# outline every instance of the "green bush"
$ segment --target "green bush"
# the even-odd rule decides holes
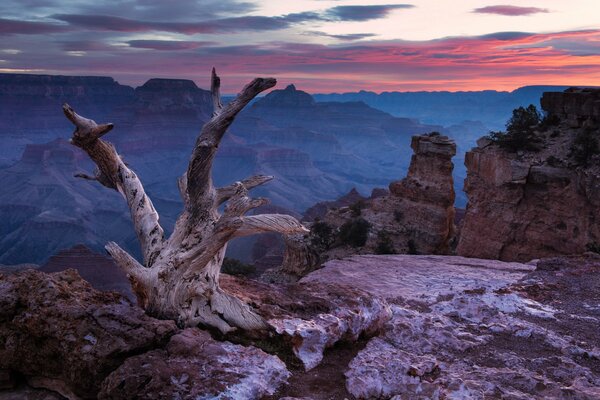
[[[592,157],[593,156],[600,153],[600,148],[598,140],[599,132],[589,128],[588,128],[578,133],[571,147],[571,157],[579,164],[587,167]]]
[[[325,222],[317,221],[312,224],[311,228],[310,241],[313,246],[317,248],[322,250],[326,250],[330,248],[335,238],[332,226]]]
[[[395,254],[397,253],[394,247],[391,239],[388,232],[384,231],[379,231],[377,235],[377,241],[375,251],[376,254]]]
[[[340,228],[339,234],[339,238],[342,243],[354,247],[359,247],[364,246],[367,240],[370,227],[370,225],[365,219],[361,218],[357,218],[343,224]]]
[[[257,269],[252,265],[244,263],[236,259],[230,258],[225,257],[221,268],[221,272],[231,275],[244,276],[248,276],[253,274]]]
[[[540,140],[536,136],[534,130],[541,122],[541,115],[535,106],[531,104],[527,108],[521,107],[514,110],[512,116],[506,124],[506,132],[496,131],[492,131],[488,137],[495,143],[501,147],[509,151],[515,152],[519,150],[535,151],[539,150],[537,146]]]

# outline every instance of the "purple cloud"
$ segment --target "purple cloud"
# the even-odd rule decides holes
[[[203,47],[210,45],[216,44],[216,42],[204,41],[181,41],[159,40],[131,40],[126,42],[130,47],[163,51],[191,50]]]
[[[0,36],[18,34],[26,34],[30,35],[41,34],[56,33],[65,32],[71,30],[68,26],[49,23],[6,19],[0,18]]]
[[[178,22],[144,21],[112,16],[104,15],[62,14],[56,14],[51,16],[52,18],[69,23],[71,25],[94,30],[128,32],[162,31],[185,34],[233,32],[246,31],[252,30],[259,31],[283,29],[290,24],[284,17],[244,16],[245,17],[226,18],[207,21],[193,22]]]
[[[308,31],[303,33],[306,35],[315,36],[328,37],[344,41],[350,41],[359,40],[363,39],[377,36],[376,34],[368,33],[364,33],[342,34],[329,34],[324,32],[316,31]]]
[[[488,6],[480,8],[477,8],[472,11],[475,13],[479,13],[494,14],[506,16],[525,16],[534,14],[539,13],[547,13],[550,11],[547,9],[535,7],[526,7],[506,5],[495,5],[493,6]]]

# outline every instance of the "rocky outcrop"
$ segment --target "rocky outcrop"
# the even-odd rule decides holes
[[[162,344],[177,330],[173,321],[159,321],[146,316],[142,310],[132,306],[130,302],[118,294],[96,291],[73,270],[49,274],[31,270],[8,276],[0,275],[0,369],[11,370],[26,378],[31,386],[45,388],[58,392],[71,399],[95,397],[104,378],[133,354],[137,354]]]
[[[393,204],[393,213],[401,213],[402,225],[412,233],[412,238],[419,252],[430,254],[445,254],[449,252],[449,242],[454,233],[454,220],[455,214],[454,207],[455,195],[452,175],[453,169],[452,157],[456,154],[456,144],[447,137],[436,134],[413,136],[411,147],[414,151],[407,177],[400,181],[391,183],[389,187],[392,196],[373,201],[373,209],[376,213],[380,208],[385,211]]]
[[[376,398],[505,398],[542,400],[548,398],[596,399],[600,394],[600,333],[597,328],[600,315],[600,256],[546,259],[528,264],[448,256],[372,255],[332,261],[293,285],[275,286],[223,275],[221,286],[254,306],[273,328],[271,337],[251,337],[233,334],[228,339],[246,342],[242,345],[213,339],[207,332],[194,328],[178,330],[172,322],[149,318],[119,294],[98,292],[71,270],[48,274],[33,270],[0,277],[0,399],[68,399],[195,398],[276,399],[286,397],[371,399]],[[359,335],[363,337],[361,344],[353,344]],[[258,347],[277,354],[269,355]]]
[[[208,333],[191,328],[174,335],[164,349],[150,351],[140,355],[131,357],[107,377],[102,386],[98,399],[196,399],[200,398],[239,399],[258,399],[264,396],[273,394],[280,386],[284,384],[290,375],[284,363],[275,356],[270,356],[258,349],[213,340]]]
[[[600,122],[600,90],[596,89],[576,88],[570,88],[563,92],[545,92],[541,99],[541,105],[543,109],[549,113],[569,122],[575,126],[580,126],[584,122],[590,120]]]
[[[263,347],[285,358],[292,365],[308,370],[315,368],[322,361],[325,350],[340,342],[355,342],[359,337],[377,334],[392,315],[387,304],[383,299],[348,285],[339,285],[334,282],[306,282],[283,287],[222,275],[221,284],[223,289],[251,304],[270,326],[267,331],[248,337],[244,332],[234,333],[222,338],[242,342],[247,346],[212,339],[208,333],[197,329],[178,330],[174,322],[157,320],[146,315],[125,298],[114,292],[101,292],[93,288],[72,269],[59,272],[51,273],[29,270],[9,275],[0,275],[0,389],[11,389],[14,394],[29,390],[13,386],[20,382],[27,382],[28,386],[50,390],[70,399],[88,398],[119,399],[142,398],[187,398],[208,397],[246,399],[257,399],[274,393],[290,376],[286,366],[276,355],[269,355],[258,348]]]
[[[598,332],[594,327],[600,316],[597,296],[588,297],[600,288],[600,262],[597,257],[545,260],[536,265],[444,256],[357,256],[346,260],[332,261],[303,279],[304,282],[324,282],[335,279],[343,283],[358,282],[362,290],[385,299],[390,303],[393,315],[382,334],[370,340],[349,364],[345,371],[347,392],[358,399],[389,398],[425,399],[448,398],[503,398],[526,399],[563,398],[594,399],[599,395],[600,371],[599,367],[600,353]]]
[[[252,305],[280,337],[268,339],[274,344],[281,340],[281,347],[289,349],[305,370],[311,370],[322,361],[324,351],[339,342],[354,342],[362,335],[368,336],[377,333],[389,319],[391,314],[386,302],[381,297],[369,293],[348,282],[338,282],[334,280],[324,281],[315,280],[280,286],[260,282],[222,275],[220,285],[226,291]]]
[[[319,203],[306,211],[305,218],[313,221],[312,233],[307,237],[297,236],[288,238],[282,267],[266,271],[263,280],[275,282],[293,281],[315,270],[324,262],[330,259],[339,259],[355,254],[388,254],[401,253],[448,254],[454,234],[455,211],[454,206],[455,195],[452,175],[453,167],[452,158],[456,153],[456,144],[447,137],[434,133],[423,135],[413,136],[411,146],[414,152],[407,176],[403,180],[391,182],[389,192],[382,190],[374,190],[370,198],[363,197],[355,189],[337,201]],[[359,234],[360,229],[364,240],[355,240]]]
[[[470,257],[525,261],[536,258],[567,254],[579,254],[589,249],[594,249],[600,241],[600,229],[597,216],[600,212],[600,203],[597,195],[600,190],[600,163],[597,155],[600,136],[600,121],[597,116],[599,90],[585,89],[579,90],[573,89],[563,93],[545,93],[541,103],[548,114],[547,121],[554,121],[554,127],[548,122],[537,127],[536,136],[541,142],[539,151],[510,153],[484,139],[480,139],[478,146],[466,154],[465,162],[468,172],[464,187],[469,200],[457,249],[458,254]]]

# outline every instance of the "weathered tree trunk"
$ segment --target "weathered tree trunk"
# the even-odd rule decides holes
[[[134,227],[142,248],[143,265],[114,242],[107,243],[106,249],[112,257],[127,273],[140,306],[153,316],[175,320],[182,326],[209,325],[226,332],[236,328],[251,330],[263,329],[267,325],[247,304],[223,292],[219,286],[219,273],[228,241],[234,238],[265,232],[296,233],[308,231],[295,218],[286,215],[272,214],[245,216],[248,211],[267,203],[266,199],[249,197],[248,190],[272,180],[271,176],[254,176],[223,188],[214,188],[211,175],[212,163],[222,137],[238,113],[259,93],[276,85],[275,78],[257,78],[247,85],[236,98],[225,106],[220,105],[220,80],[213,68],[211,89],[214,109],[213,118],[204,125],[194,147],[187,171],[177,182],[185,207],[177,221],[172,235],[167,239],[159,222],[159,217],[136,174],[123,162],[112,144],[104,141],[100,138],[112,129],[112,124],[99,124],[80,116],[66,103],[63,107],[64,114],[77,127],[70,142],[84,150],[97,165],[95,177],[78,173],[81,178],[96,180],[104,186],[117,190],[124,196],[130,209]],[[227,202],[223,214],[218,213],[218,206]]]

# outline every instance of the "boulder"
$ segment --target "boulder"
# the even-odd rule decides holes
[[[194,328],[189,328],[173,336],[164,349],[154,350],[129,358],[103,381],[99,399],[124,400],[138,398],[149,399],[200,399],[216,398],[225,399],[258,399],[266,395],[271,395],[284,383],[290,375],[284,363],[278,358],[253,347],[246,347],[226,342],[218,342],[212,339],[209,334]]]
[[[274,343],[283,339],[282,348],[291,350],[306,371],[312,369],[322,361],[325,350],[342,341],[351,342],[355,341],[362,335],[368,336],[378,333],[391,316],[387,302],[380,297],[369,293],[346,282],[339,283],[331,279],[325,281],[315,280],[279,286],[260,282],[222,275],[220,283],[224,290],[252,305],[267,322],[278,336],[268,339]]]
[[[113,292],[101,292],[94,289],[73,270],[69,269],[58,273],[48,274],[30,269],[14,275],[0,275],[0,369],[10,370],[26,378],[32,386],[43,387],[57,392],[68,398],[95,398],[103,379],[130,356],[164,344],[177,329],[172,321],[160,321],[146,316],[142,310],[133,306],[125,297]]]

